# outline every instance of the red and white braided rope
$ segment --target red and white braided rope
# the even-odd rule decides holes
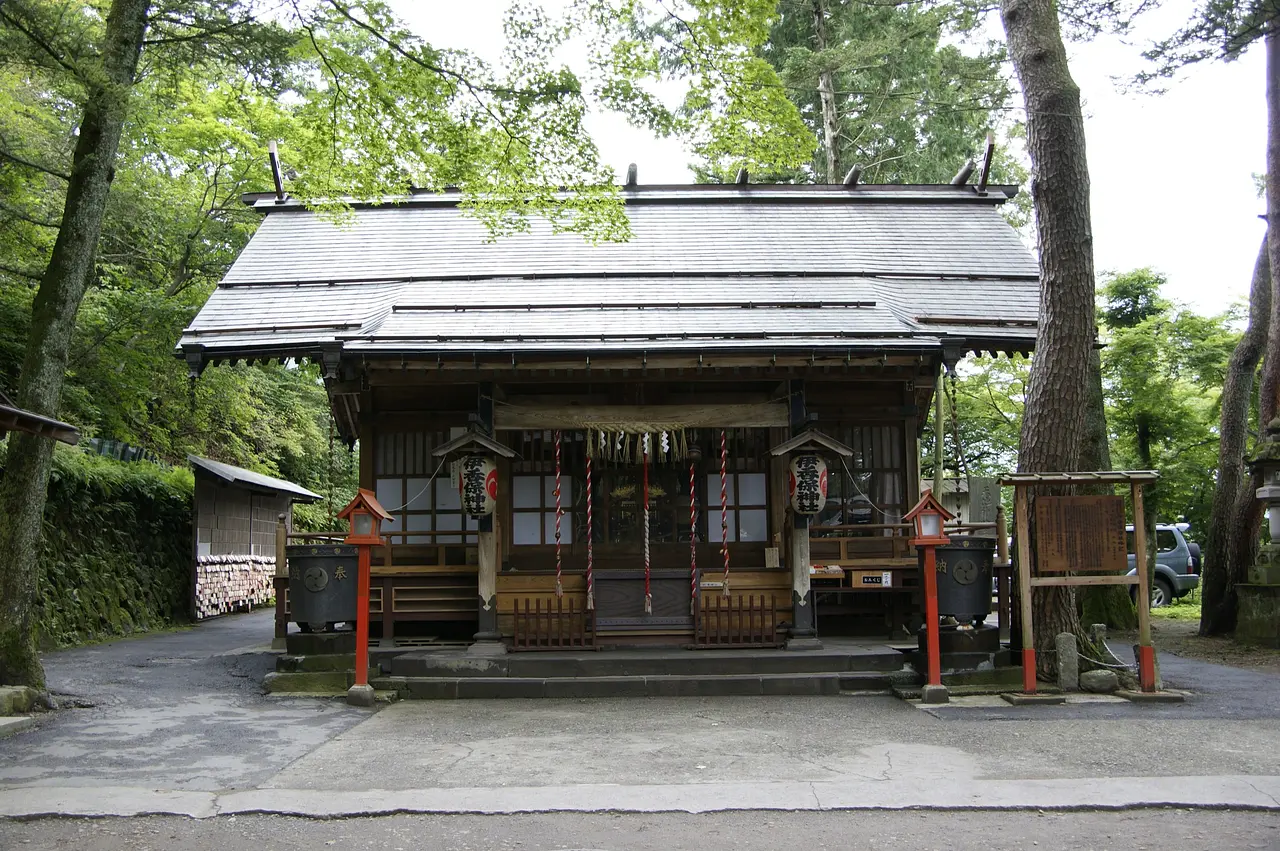
[[[722,552],[724,571],[722,585],[722,596],[729,596],[729,574],[730,560],[728,544],[727,483],[727,436],[726,431],[722,429],[721,434],[720,468],[721,476],[721,498]]]
[[[699,578],[696,555],[696,526],[697,514],[696,491],[696,464],[691,462],[689,468],[690,525],[690,544],[691,614],[696,614],[698,596],[699,592]]]
[[[557,597],[563,596],[562,575],[561,523],[563,514],[561,498],[561,476],[562,472],[561,459],[562,434],[558,429],[554,434],[555,484],[554,494],[555,500],[555,527],[554,532],[556,552],[556,575],[555,592]]]
[[[645,614],[652,614],[652,600],[650,580],[650,517],[649,494],[649,473],[648,469],[649,455],[649,437],[646,433],[643,437],[642,457],[643,481],[643,545],[644,567]]]
[[[587,610],[594,610],[593,557],[593,523],[592,476],[593,464],[592,459],[589,455],[586,460],[586,527],[587,541],[585,578],[586,578],[587,599],[586,606]]]

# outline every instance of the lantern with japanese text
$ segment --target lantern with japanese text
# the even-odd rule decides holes
[[[810,515],[820,513],[825,506],[828,490],[828,472],[826,462],[820,457],[813,454],[805,454],[794,457],[790,464],[789,489],[792,508],[799,514]]]
[[[465,513],[474,517],[488,516],[495,511],[497,492],[497,472],[495,463],[490,457],[479,455],[470,455],[462,459],[459,480],[459,488],[462,506]]]

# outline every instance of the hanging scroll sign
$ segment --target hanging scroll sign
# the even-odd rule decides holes
[[[491,515],[495,509],[497,492],[497,476],[496,465],[488,456],[472,455],[462,459],[459,483],[459,488],[463,510],[467,514],[474,517]]]
[[[825,507],[828,489],[828,471],[825,461],[817,455],[807,454],[794,457],[790,465],[789,487],[791,504],[796,513],[809,515],[818,513]]]

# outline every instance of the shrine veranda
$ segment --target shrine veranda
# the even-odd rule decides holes
[[[414,195],[395,205],[356,205],[351,221],[340,224],[272,195],[247,198],[265,221],[179,343],[194,377],[210,363],[304,358],[320,363],[338,431],[358,449],[359,480],[393,516],[373,557],[370,609],[374,635],[385,646],[433,641],[526,643],[526,649],[655,645],[771,646],[829,635],[907,638],[922,622],[918,566],[903,517],[919,496],[919,439],[940,370],[970,352],[1029,352],[1034,342],[1039,296],[1037,262],[998,210],[1018,190],[1003,186],[806,186],[800,185],[629,186],[622,190],[634,234],[629,242],[592,246],[535,220],[529,232],[490,241],[481,224],[459,209],[457,193]],[[491,485],[489,513],[477,517],[464,511],[459,479]],[[796,513],[789,490],[793,460],[804,455],[800,479],[814,513]],[[818,480],[815,457],[824,465],[825,500],[805,489]],[[807,432],[821,439],[778,453]],[[470,493],[467,508],[485,505],[484,492]],[[565,643],[565,631],[583,634],[583,644]]]

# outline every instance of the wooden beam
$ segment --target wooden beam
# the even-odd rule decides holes
[[[696,405],[591,405],[571,407],[538,405],[502,405],[495,410],[494,430],[556,429],[572,429],[591,424],[607,428],[610,424],[625,425],[654,424],[655,428],[738,427],[776,427],[789,425],[787,406],[782,403],[757,403],[752,404]]]

